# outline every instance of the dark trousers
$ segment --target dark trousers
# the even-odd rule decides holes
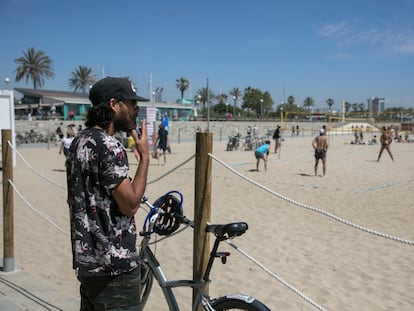
[[[80,287],[81,303],[80,311],[133,311],[142,310],[142,306],[140,300],[140,268],[137,268],[132,271],[113,277],[77,277],[81,283]]]

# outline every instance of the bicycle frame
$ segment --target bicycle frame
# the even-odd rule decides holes
[[[203,279],[198,281],[192,280],[168,280],[165,275],[159,262],[156,258],[152,250],[148,245],[149,237],[145,236],[143,240],[143,244],[141,246],[141,258],[143,258],[151,271],[149,272],[145,271],[145,273],[152,273],[157,281],[163,293],[165,299],[168,305],[170,310],[178,311],[179,307],[172,288],[179,287],[188,287],[195,288],[199,289],[199,294],[197,299],[193,307],[193,310],[197,310],[201,302],[202,297],[206,297],[204,293],[204,289],[209,282]],[[209,262],[210,269],[211,269],[212,263]]]

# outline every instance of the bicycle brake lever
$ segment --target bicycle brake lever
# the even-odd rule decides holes
[[[179,215],[179,219],[181,223],[188,225],[191,225],[189,226],[194,227],[194,225],[192,221],[187,218],[187,217],[183,215]]]

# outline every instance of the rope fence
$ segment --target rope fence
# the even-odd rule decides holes
[[[282,195],[270,189],[243,175],[232,168],[227,164],[210,153],[209,156],[233,173],[250,183],[268,192],[281,199],[298,206],[323,215],[328,217],[334,220],[362,231],[371,234],[398,242],[410,245],[414,245],[414,241],[398,237],[361,226],[339,217],[331,213],[299,202]]]
[[[414,241],[409,240],[384,233],[353,223],[321,209],[310,206],[294,200],[280,194],[266,187],[242,174],[234,169],[214,155],[209,152],[208,156],[242,179],[261,189],[266,191],[278,198],[286,201],[292,204],[320,214],[338,222],[367,233],[383,238],[409,245],[414,245]],[[226,241],[228,245],[235,249],[250,261],[257,265],[265,272],[310,304],[319,310],[325,311],[326,309],[319,305],[288,283],[278,276],[268,268],[263,265],[256,259],[230,241]],[[59,231],[67,236],[71,235],[61,228],[46,215],[35,208],[21,193],[13,182],[14,181],[8,180],[14,191],[25,204],[38,215]],[[50,183],[66,191],[67,188],[52,180],[31,166],[26,160],[8,140],[10,146],[22,160],[28,168]],[[196,156],[193,155],[164,174],[147,183],[148,185],[155,183],[169,175],[188,163]]]

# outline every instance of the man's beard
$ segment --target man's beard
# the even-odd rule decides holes
[[[127,114],[124,115],[120,114],[115,114],[113,121],[114,131],[117,132],[122,131],[129,132],[135,129],[136,127],[136,123],[129,118]]]

